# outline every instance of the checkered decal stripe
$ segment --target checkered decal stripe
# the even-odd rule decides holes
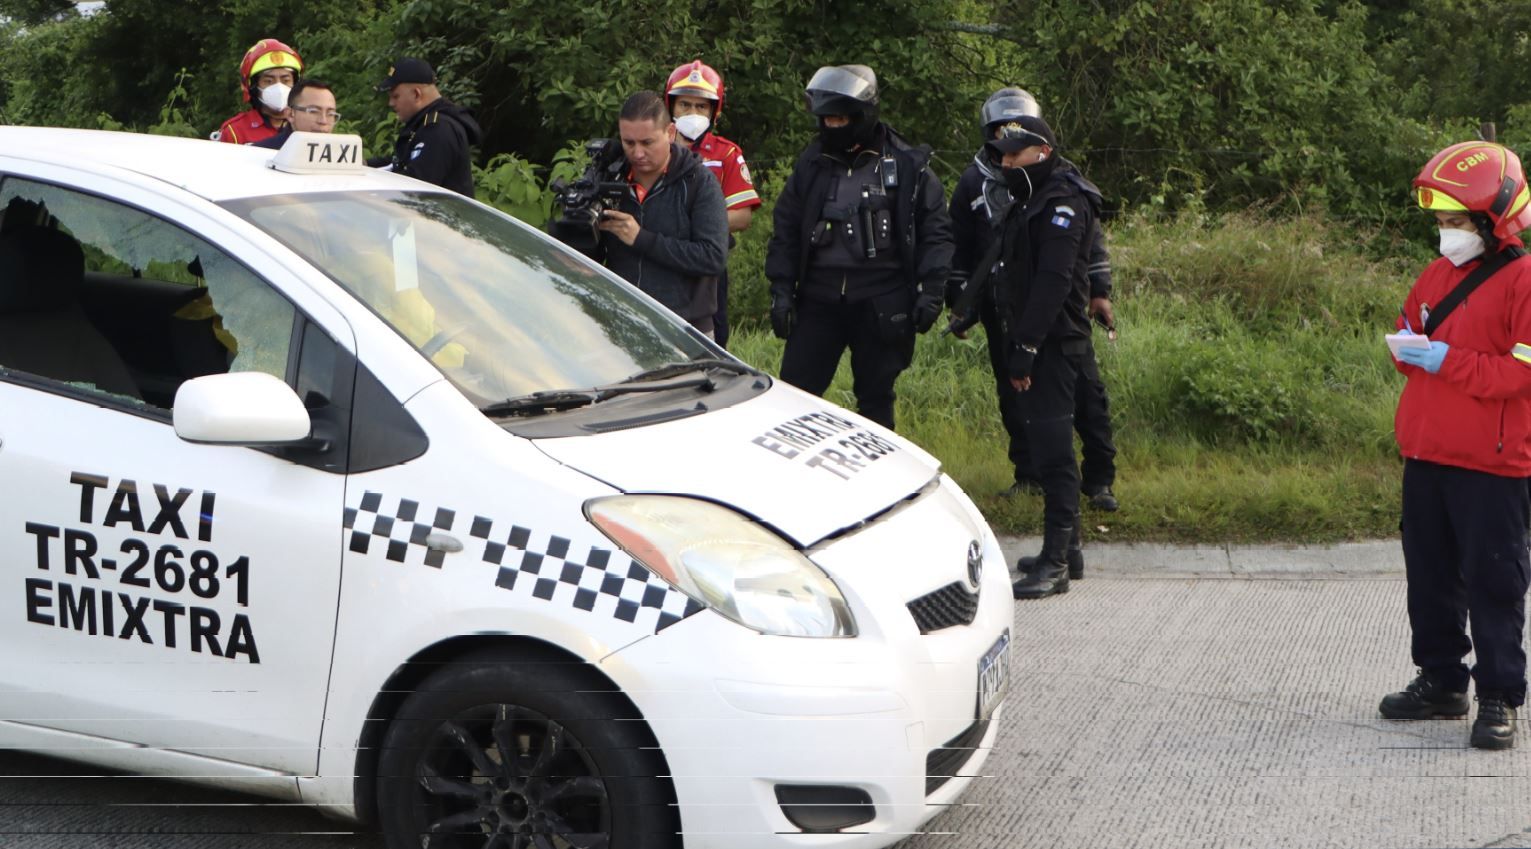
[[[593,546],[584,558],[571,557],[571,540],[552,535],[545,546],[531,547],[533,532],[528,528],[513,524],[501,543],[494,534],[492,520],[476,515],[469,535],[484,542],[483,561],[498,566],[496,585],[507,590],[530,584],[532,596],[548,601],[565,600],[574,607],[586,611],[604,613],[630,623],[653,616],[655,633],[701,610],[702,606],[667,584],[638,563],[624,556],[613,559],[613,551]]]
[[[538,599],[648,627],[651,620],[654,634],[704,608],[633,560],[593,545],[583,558],[570,556],[572,543],[565,537],[549,536],[546,545],[532,545],[534,530],[514,524],[496,536],[494,520],[474,515],[468,535],[483,542],[482,562],[498,567],[494,583],[503,590],[520,591]],[[457,519],[456,511],[439,507],[432,512],[423,509],[418,501],[400,498],[392,508],[384,510],[384,495],[366,490],[358,507],[344,509],[344,526],[349,534],[348,545],[351,552],[366,555],[379,545],[388,560],[405,564],[418,549],[425,565],[440,569],[447,553],[426,546],[426,538],[432,531],[451,532]]]
[[[455,521],[455,511],[438,507],[428,523],[417,502],[409,499],[400,499],[394,509],[388,512],[381,511],[384,496],[380,493],[369,491],[364,494],[359,508],[346,508],[344,514],[344,528],[350,531],[349,550],[367,555],[375,539],[379,545],[384,545],[386,559],[401,563],[405,563],[412,547],[424,553],[424,564],[440,569],[445,556],[445,551],[429,549],[426,545],[426,538],[433,530],[450,531]]]

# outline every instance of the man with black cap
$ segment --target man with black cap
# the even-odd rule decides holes
[[[916,334],[929,330],[940,314],[954,246],[942,186],[929,167],[930,147],[913,147],[878,117],[878,88],[874,72],[863,64],[820,67],[806,86],[807,107],[818,120],[819,137],[802,152],[774,209],[774,233],[767,250],[766,273],[771,285],[773,331],[786,342],[781,371],[782,380],[821,396],[829,386],[844,351],[848,346],[859,413],[891,429],[894,425],[894,381],[912,360]]]
[[[1071,560],[1082,573],[1079,526],[1080,479],[1072,442],[1076,383],[1085,357],[1089,356],[1088,275],[1095,218],[1094,208],[1071,169],[1061,167],[1054,132],[1040,116],[1023,114],[999,127],[988,142],[1012,199],[998,231],[997,260],[990,273],[1002,344],[1003,362],[1044,493],[1044,546],[1033,567],[1014,587],[1015,598],[1040,598],[1068,591]],[[969,299],[963,298],[954,312],[953,328],[972,322]]]
[[[389,95],[389,106],[403,123],[392,156],[369,158],[368,165],[382,167],[438,185],[470,197],[474,196],[470,147],[480,141],[482,134],[480,127],[469,111],[450,102],[439,91],[433,69],[426,61],[405,56],[395,61],[377,89]]]
[[[1009,496],[1024,490],[1041,491],[1018,407],[1018,394],[1010,384],[998,314],[986,271],[980,269],[995,242],[1012,197],[1001,173],[1000,156],[986,141],[996,139],[1004,126],[1025,115],[1041,118],[1041,108],[1030,93],[1014,86],[996,90],[980,109],[984,143],[962,174],[951,196],[950,211],[956,248],[947,295],[955,313],[963,312],[983,323],[995,380],[1002,422],[1009,439],[1008,456],[1014,468],[1014,484],[1004,493]],[[1109,399],[1092,350],[1083,360],[1075,391],[1075,428],[1082,442],[1081,489],[1094,508],[1111,511],[1119,508],[1111,488],[1116,477],[1115,448],[1109,412]],[[1098,220],[1090,235],[1091,250],[1089,314],[1114,340],[1115,324],[1110,297],[1112,291],[1111,264]],[[1084,192],[1097,215],[1103,204],[1102,194],[1067,158],[1057,158],[1057,167]],[[1071,578],[1082,578],[1082,571],[1071,560]],[[978,289],[961,298],[972,280],[979,280]]]

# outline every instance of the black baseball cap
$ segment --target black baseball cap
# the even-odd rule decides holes
[[[436,78],[432,66],[423,60],[410,57],[400,57],[390,65],[386,76],[377,86],[377,91],[388,92],[398,85],[407,83],[422,84],[435,84]]]
[[[993,129],[997,136],[985,141],[986,145],[991,149],[1001,154],[1014,152],[1036,145],[1057,146],[1054,133],[1048,124],[1040,116],[1022,115]]]

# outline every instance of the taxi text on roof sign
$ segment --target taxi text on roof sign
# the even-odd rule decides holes
[[[362,155],[362,140],[358,135],[314,133],[294,131],[280,149],[271,164],[275,170],[299,174],[334,173],[356,173],[365,170],[365,161]]]

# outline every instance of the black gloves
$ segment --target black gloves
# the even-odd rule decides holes
[[[943,297],[939,294],[928,294],[923,292],[917,296],[913,309],[914,327],[918,333],[923,334],[930,330],[941,313],[943,308]]]
[[[1017,380],[1025,378],[1030,375],[1037,353],[1037,348],[1017,343],[1011,346],[1007,358],[1007,368],[1010,378]]]
[[[795,325],[796,316],[793,297],[790,293],[773,291],[770,313],[770,319],[774,335],[778,338],[784,340],[789,338]]]

